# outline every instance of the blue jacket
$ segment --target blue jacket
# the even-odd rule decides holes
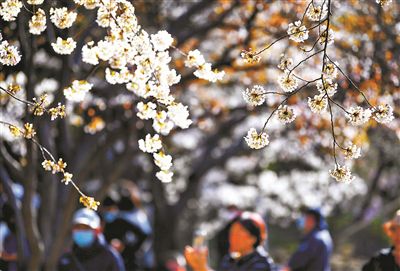
[[[315,229],[310,233],[303,238],[298,249],[292,256],[289,262],[289,267],[294,271],[330,271],[330,258],[333,248],[332,240],[330,235],[327,229]]]
[[[217,271],[270,271],[274,270],[274,264],[272,259],[262,247],[258,247],[254,252],[241,258],[237,260],[232,259],[228,254],[223,259]]]

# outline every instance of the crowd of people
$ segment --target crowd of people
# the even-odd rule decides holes
[[[72,246],[59,258],[58,271],[118,271],[145,270],[184,271],[188,270],[199,271],[211,271],[209,260],[211,256],[202,235],[198,235],[191,246],[186,246],[181,255],[177,254],[173,255],[160,265],[156,263],[152,247],[152,229],[150,220],[145,210],[141,205],[140,198],[135,192],[129,189],[120,189],[118,193],[110,194],[104,199],[101,209],[98,213],[92,210],[84,208],[76,211],[72,219],[71,232]],[[230,212],[229,220],[216,236],[217,242],[217,250],[220,255],[217,271],[331,271],[330,260],[333,249],[333,244],[326,221],[319,209],[315,208],[308,208],[303,210],[302,215],[297,221],[297,225],[303,234],[298,247],[286,264],[280,265],[276,264],[271,256],[265,249],[265,244],[268,238],[268,233],[265,221],[259,214],[233,208]],[[17,271],[17,252],[16,227],[14,210],[5,200],[0,198],[1,215],[0,232],[0,270],[7,271]],[[383,250],[377,255],[373,257],[363,266],[362,271],[385,271],[400,270],[400,209],[395,215],[393,219],[384,224],[384,231],[392,242],[392,247]]]

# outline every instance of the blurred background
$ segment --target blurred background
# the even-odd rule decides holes
[[[335,245],[332,262],[333,270],[359,270],[361,265],[381,248],[390,245],[382,231],[382,225],[400,206],[399,194],[400,132],[398,118],[386,126],[369,123],[363,127],[348,127],[344,118],[337,118],[338,137],[350,138],[362,147],[363,157],[352,164],[352,169],[357,178],[351,183],[336,183],[327,172],[332,168],[330,123],[327,118],[311,114],[307,107],[306,98],[313,90],[311,86],[289,100],[299,114],[294,124],[284,127],[274,120],[269,124],[270,146],[260,151],[249,150],[243,138],[250,127],[260,128],[271,110],[281,100],[271,96],[265,106],[254,109],[247,107],[242,97],[242,90],[257,83],[269,90],[277,89],[279,55],[284,53],[299,62],[305,55],[290,41],[284,39],[263,53],[261,62],[254,65],[244,63],[239,54],[244,49],[259,49],[286,33],[287,25],[301,17],[308,1],[186,0],[135,0],[134,5],[139,22],[149,34],[165,28],[174,38],[176,47],[185,52],[198,48],[215,67],[226,72],[225,79],[215,85],[197,78],[182,65],[185,59],[178,51],[172,50],[173,67],[182,74],[181,82],[173,88],[173,95],[189,107],[193,123],[187,130],[175,130],[168,139],[168,150],[174,157],[174,181],[162,184],[154,175],[157,169],[150,155],[140,152],[137,141],[151,131],[151,125],[136,117],[137,98],[122,85],[109,85],[104,78],[104,69],[94,69],[81,61],[80,49],[68,57],[55,54],[48,40],[55,40],[55,31],[75,37],[79,49],[86,40],[97,40],[105,33],[97,28],[94,11],[81,9],[73,27],[65,30],[56,30],[49,24],[45,35],[29,39],[23,34],[30,16],[21,14],[14,23],[1,22],[2,38],[18,42],[23,54],[30,57],[30,66],[23,62],[14,67],[1,67],[0,84],[4,87],[15,81],[25,89],[17,94],[28,99],[47,91],[54,104],[61,102],[67,104],[67,117],[52,122],[46,118],[34,119],[39,141],[57,157],[63,157],[77,182],[83,190],[104,203],[121,200],[122,191],[128,191],[134,206],[145,214],[151,233],[147,236],[153,264],[162,263],[172,255],[182,254],[184,245],[191,244],[194,232],[199,229],[206,230],[212,262],[218,245],[215,238],[227,222],[233,210],[255,210],[267,220],[269,235],[268,250],[277,263],[285,263],[298,244],[299,234],[294,223],[302,206],[319,206],[327,217]],[[12,137],[6,127],[1,127],[0,134],[0,204],[13,203],[30,245],[31,257],[47,270],[53,270],[61,253],[71,244],[70,233],[72,213],[78,208],[78,193],[63,184],[57,177],[42,170],[39,150],[22,139]],[[335,43],[329,49],[329,53],[375,104],[384,101],[396,105],[395,117],[398,113],[400,89],[400,3],[396,0],[384,10],[373,0],[361,1],[333,1],[333,28],[335,32]],[[81,104],[65,102],[62,91],[70,82],[88,74],[94,88]],[[0,119],[22,124],[27,118],[25,106],[0,92]],[[348,106],[362,100],[343,76],[339,76],[337,100]],[[303,64],[301,74],[314,73],[321,63],[319,58]],[[72,1],[57,1],[63,6],[74,8]]]

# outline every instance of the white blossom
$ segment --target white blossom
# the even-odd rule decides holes
[[[280,105],[277,111],[277,113],[279,121],[285,124],[287,124],[292,122],[295,120],[296,116],[293,109],[288,107],[287,105]]]
[[[50,19],[53,24],[58,28],[63,29],[71,27],[77,17],[77,13],[72,11],[70,13],[66,7],[61,7],[63,8],[51,8],[50,11]]]
[[[346,118],[349,120],[350,124],[357,126],[364,124],[369,121],[370,117],[371,117],[372,113],[370,109],[363,109],[363,108],[359,106],[355,106],[348,109],[348,113],[346,113]]]
[[[46,23],[46,19],[45,12],[41,9],[39,8],[33,16],[29,22],[29,31],[31,34],[38,35],[45,30],[47,26]]]
[[[172,37],[167,31],[163,30],[164,31],[158,31],[158,33],[156,34],[151,35],[151,41],[155,50],[158,51],[162,51],[166,50],[171,46],[173,42],[173,38]]]
[[[10,45],[9,45],[8,41],[5,41],[5,40],[0,43],[0,63],[7,66],[13,66],[17,65],[20,61],[21,60],[21,56],[18,51],[17,47]]]
[[[5,1],[1,3],[0,14],[4,21],[15,21],[23,5],[23,3],[19,0],[5,0]]]
[[[146,120],[154,118],[156,115],[156,109],[157,105],[151,102],[146,103],[140,102],[137,105],[138,112],[137,115],[140,119],[144,119]]]
[[[174,172],[167,171],[161,170],[163,171],[160,171],[156,173],[156,177],[162,182],[164,183],[168,183],[172,181],[173,173]]]
[[[192,122],[189,118],[189,114],[188,107],[180,103],[178,103],[168,106],[168,109],[167,114],[169,118],[177,126],[183,129],[185,129],[189,127]]]
[[[64,94],[67,100],[74,102],[82,102],[84,99],[87,93],[89,92],[93,85],[84,80],[74,80],[71,86],[67,88],[64,89]]]
[[[301,21],[297,21],[293,23],[290,23],[288,28],[287,33],[290,35],[289,38],[290,39],[296,42],[303,42],[308,39],[308,32],[307,28],[303,25],[301,25]]]
[[[99,64],[99,60],[97,55],[97,51],[98,47],[94,46],[93,47],[93,42],[89,42],[89,43],[84,45],[82,48],[82,61],[89,64],[94,65],[95,65]]]
[[[394,118],[393,113],[393,109],[390,105],[386,104],[382,105],[378,105],[374,110],[372,114],[373,118],[378,122],[383,124],[391,122]]]
[[[330,170],[329,172],[331,176],[339,182],[350,182],[354,180],[355,178],[356,177],[352,176],[351,172],[347,166],[343,165],[344,166],[336,165],[334,170]]]
[[[251,105],[256,106],[263,104],[265,101],[266,100],[265,91],[263,87],[259,85],[254,85],[251,89],[247,88],[245,89],[247,90],[243,91],[243,97],[246,102]]]
[[[333,79],[327,78],[322,79],[324,80],[319,80],[316,85],[318,90],[321,94],[323,94],[327,93],[329,97],[332,97],[336,92],[337,87],[337,83],[332,80]]]
[[[59,37],[58,36],[56,43],[51,43],[52,46],[55,52],[62,55],[67,55],[72,53],[76,46],[76,42],[71,38],[68,38],[65,40]]]
[[[161,170],[166,171],[170,169],[172,165],[172,158],[170,155],[166,155],[163,151],[156,153],[153,154],[155,164],[161,169]]]
[[[187,58],[185,62],[185,65],[190,68],[191,67],[198,67],[204,64],[205,64],[205,60],[203,56],[200,51],[196,49],[196,50],[191,51],[187,54]]]
[[[308,97],[308,105],[313,113],[320,113],[325,110],[326,110],[328,103],[328,101],[324,94],[319,94],[321,95],[316,95],[312,98]]]
[[[297,78],[294,77],[293,74],[285,73],[278,77],[278,82],[283,91],[288,92],[293,92],[298,86],[298,82]]]
[[[360,157],[361,155],[361,149],[354,144],[350,143],[347,147],[342,150],[343,153],[345,157],[345,159],[356,159]]]
[[[249,147],[253,149],[260,149],[268,145],[269,143],[268,137],[269,137],[265,132],[257,133],[256,129],[252,128],[248,131],[248,132],[246,136],[244,138]]]
[[[145,138],[145,140],[141,139],[138,142],[140,150],[141,150],[144,152],[153,153],[161,149],[162,147],[162,143],[159,135],[157,134],[156,133],[153,137],[149,134],[147,134]]]
[[[313,4],[312,4],[307,11],[306,16],[312,21],[319,21],[323,19],[324,19],[327,14],[327,9],[325,5],[323,7],[321,6],[317,6]]]

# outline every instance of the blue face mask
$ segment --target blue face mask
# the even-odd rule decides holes
[[[75,244],[82,248],[85,248],[91,246],[95,240],[95,234],[93,230],[75,230],[73,233],[73,240]]]
[[[305,220],[304,216],[301,217],[296,220],[296,225],[299,230],[303,230],[305,226]]]
[[[105,212],[104,215],[104,220],[108,223],[110,223],[114,221],[117,217],[117,212],[113,212],[107,211],[109,212]]]

